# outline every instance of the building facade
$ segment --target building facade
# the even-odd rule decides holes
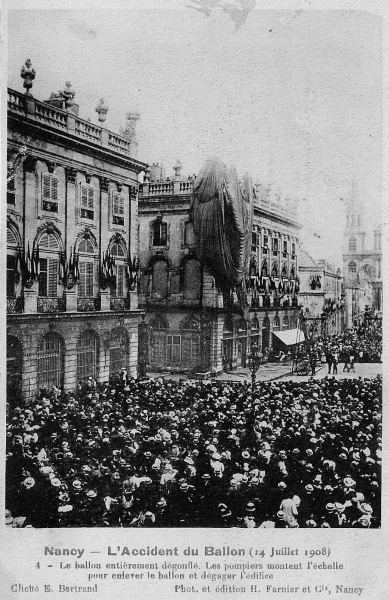
[[[352,196],[346,204],[346,221],[344,233],[343,264],[343,269],[345,293],[347,327],[351,327],[360,320],[364,318],[365,307],[377,312],[382,312],[382,223],[374,229],[372,242],[367,244],[368,236],[362,204],[359,198],[357,191],[354,186]]]
[[[300,290],[299,297],[302,307],[307,318],[317,319],[316,335],[332,335],[336,333],[340,333],[345,327],[345,309],[342,272],[324,259],[315,260],[302,248],[300,254],[299,274],[300,280]]]
[[[145,310],[145,355],[149,371],[170,371],[211,374],[241,366],[245,367],[252,346],[258,347],[266,356],[273,347],[273,333],[297,327],[298,311],[298,225],[294,211],[268,190],[257,184],[253,190],[253,226],[251,234],[251,257],[246,280],[242,286],[224,293],[218,289],[214,278],[198,259],[196,251],[196,242],[191,215],[192,194],[195,176],[183,177],[181,164],[177,161],[173,176],[168,178],[161,166],[154,163],[140,188],[139,199],[139,231],[140,249],[139,306]]]
[[[8,89],[8,153],[9,177],[7,193],[7,365],[9,394],[17,386],[26,401],[43,388],[60,385],[66,390],[75,389],[76,383],[90,376],[101,382],[125,367],[131,375],[136,375],[138,355],[138,324],[142,315],[138,308],[136,284],[137,261],[138,175],[147,166],[135,158],[136,148],[134,126],[137,116],[128,115],[127,129],[120,136],[103,127],[107,111],[102,100],[97,107],[99,125],[94,124],[79,117],[73,91],[69,82],[62,93],[54,94],[45,102],[35,99],[29,91],[35,74],[28,60],[23,71],[31,76],[25,94]]]

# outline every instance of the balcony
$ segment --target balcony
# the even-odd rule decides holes
[[[8,110],[10,114],[17,114],[27,117],[30,121],[34,121],[48,126],[59,131],[65,131],[75,137],[92,143],[123,155],[130,156],[134,156],[136,152],[136,142],[125,137],[114,133],[100,126],[78,117],[72,113],[61,109],[14,90],[8,89]]]
[[[66,308],[65,298],[57,298],[37,297],[37,313],[48,313],[65,312]]]
[[[7,297],[7,314],[18,314],[23,313],[24,309],[24,298],[22,297]]]
[[[99,311],[101,306],[100,297],[95,297],[89,298],[77,298],[77,311],[80,312],[90,312]]]

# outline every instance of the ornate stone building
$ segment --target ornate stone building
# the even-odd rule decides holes
[[[217,289],[214,277],[200,264],[196,252],[196,241],[191,218],[192,195],[195,176],[183,177],[181,162],[176,163],[173,177],[166,177],[163,167],[154,163],[140,188],[139,201],[140,279],[139,306],[146,311],[145,328],[145,352],[149,371],[165,371],[213,373],[246,365],[251,346],[256,344],[266,355],[273,346],[274,334],[282,338],[282,330],[296,328],[298,316],[298,234],[299,228],[293,208],[259,184],[253,189],[253,224],[251,243],[251,256],[244,285],[227,293]]]
[[[136,290],[138,203],[138,175],[147,166],[135,158],[136,148],[132,115],[128,115],[129,132],[118,135],[103,127],[108,109],[101,100],[97,107],[99,125],[79,117],[71,84],[67,82],[65,89],[44,102],[33,97],[30,91],[35,74],[27,60],[22,72],[26,94],[8,89],[8,154],[9,176],[7,195],[7,355],[8,391],[17,390],[20,381],[24,399],[32,398],[40,388],[62,384],[66,390],[73,389],[77,382],[92,375],[98,380],[104,380],[124,367],[134,376],[137,370],[138,324],[140,320]]]
[[[300,256],[299,272],[300,282],[300,289],[299,298],[305,314],[307,318],[317,318],[317,335],[330,335],[341,332],[345,326],[345,308],[343,288],[343,279],[341,270],[336,268],[324,259],[313,259],[306,250],[300,249]]]
[[[343,266],[347,321],[347,327],[351,327],[353,323],[363,318],[366,306],[380,312],[382,308],[382,223],[374,229],[372,239],[369,244],[368,232],[366,227],[363,206],[357,190],[354,185],[351,197],[346,204],[346,221],[344,233]]]

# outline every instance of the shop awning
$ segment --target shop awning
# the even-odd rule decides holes
[[[273,331],[273,335],[275,335],[281,342],[287,346],[294,345],[305,341],[305,337],[303,331],[296,328],[294,329],[275,331]]]

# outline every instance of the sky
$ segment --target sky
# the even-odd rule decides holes
[[[138,158],[148,163],[162,162],[170,174],[177,159],[182,161],[184,174],[197,173],[208,156],[219,156],[225,163],[235,165],[239,173],[248,172],[254,180],[269,184],[287,198],[298,199],[308,251],[340,263],[344,204],[354,186],[366,208],[367,227],[371,228],[381,220],[382,70],[381,19],[364,11],[318,10],[248,10],[243,21],[238,24],[219,0],[208,16],[199,10],[208,0],[186,0],[180,10],[34,10],[8,12],[8,70],[10,87],[23,91],[20,68],[29,56],[37,73],[32,92],[37,99],[47,99],[51,92],[64,88],[65,81],[71,80],[80,108],[80,116],[97,122],[96,105],[101,97],[110,106],[105,126],[117,132],[124,125],[126,112],[138,110],[141,116],[137,126]],[[252,0],[245,0],[247,6],[253,6]]]

